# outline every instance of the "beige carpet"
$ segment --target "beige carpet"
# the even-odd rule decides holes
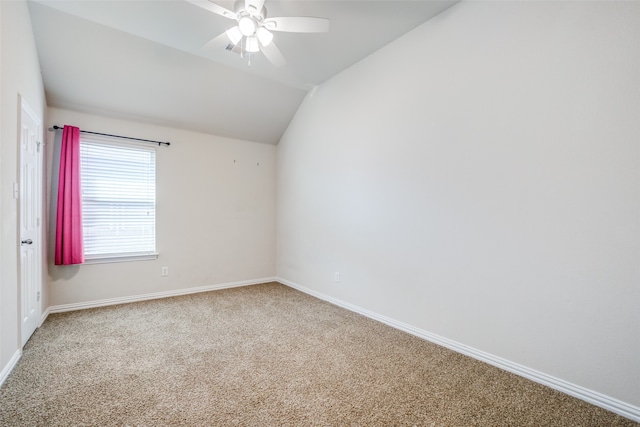
[[[329,304],[279,284],[273,283],[158,300],[52,315],[28,342],[21,360],[0,391],[0,426],[17,426],[397,426],[401,425],[436,426],[628,426],[639,425],[602,409]]]

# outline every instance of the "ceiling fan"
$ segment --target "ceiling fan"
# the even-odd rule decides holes
[[[185,0],[191,3],[209,11],[235,21],[237,25],[229,29],[213,39],[204,46],[209,48],[221,46],[238,53],[242,56],[248,55],[249,61],[252,55],[261,51],[274,66],[283,66],[286,62],[281,52],[273,42],[273,31],[308,33],[329,32],[329,19],[316,17],[267,17],[267,11],[264,5],[265,0],[235,0],[233,11],[207,0]]]

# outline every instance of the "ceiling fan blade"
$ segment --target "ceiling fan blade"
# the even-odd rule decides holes
[[[267,29],[275,31],[309,33],[328,32],[329,30],[329,19],[316,17],[276,17],[265,19],[264,25]]]
[[[190,3],[209,11],[227,18],[235,20],[237,17],[236,13],[208,0],[185,0]]]
[[[273,65],[277,67],[281,67],[285,65],[286,61],[282,54],[275,44],[272,42],[265,46],[261,44],[261,51],[265,56]]]
[[[202,46],[202,49],[211,50],[220,50],[227,46],[230,42],[230,41],[225,31],[219,35],[212,39]]]
[[[245,8],[250,14],[255,16],[259,15],[264,5],[265,0],[245,0]]]

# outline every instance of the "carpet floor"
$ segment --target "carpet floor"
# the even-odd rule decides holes
[[[442,426],[637,426],[638,424],[610,412],[317,299],[277,283],[270,283],[204,293],[51,315],[25,346],[23,356],[0,390],[0,426]]]

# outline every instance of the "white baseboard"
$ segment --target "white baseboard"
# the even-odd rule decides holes
[[[10,360],[4,368],[0,374],[0,386],[3,384],[18,362],[22,355],[22,349],[18,349],[14,354]],[[40,322],[38,326],[39,328],[43,324],[47,317],[49,313],[49,309],[48,307],[42,315]]]
[[[21,350],[17,350],[11,358],[0,374],[0,387],[3,384],[18,362],[21,357],[22,353]]]
[[[426,340],[515,374],[590,403],[640,423],[640,407],[635,406],[611,397],[574,384],[485,352],[398,321],[310,289],[282,278],[278,277],[277,281],[288,286],[351,311],[355,312]]]
[[[47,318],[50,312],[50,307],[47,307],[47,308],[41,316],[40,322],[38,326],[38,327],[42,326],[42,325]]]
[[[139,295],[98,300],[52,306],[48,308],[47,313],[56,313],[86,309],[148,300],[164,298],[223,289],[252,285],[276,281],[278,280],[274,277],[256,279],[213,285],[209,285],[190,288],[166,291]]]

